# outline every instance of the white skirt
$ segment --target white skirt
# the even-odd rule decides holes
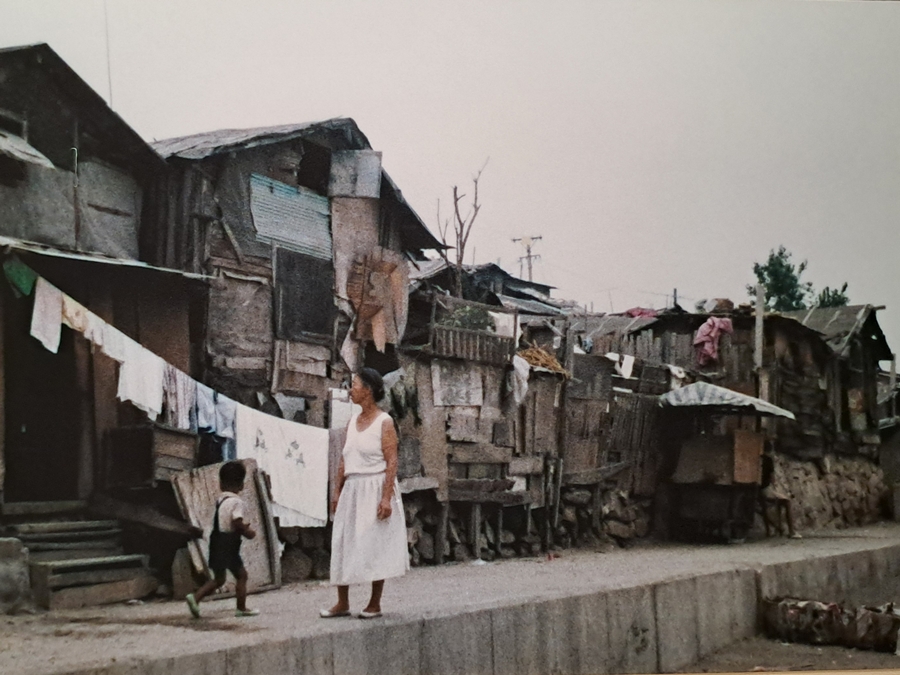
[[[370,582],[404,575],[409,569],[409,561],[405,517],[398,482],[394,485],[391,516],[385,520],[377,519],[377,509],[381,500],[385,477],[384,473],[372,474],[356,474],[347,476],[339,498],[333,524],[330,572],[331,585],[346,585]]]

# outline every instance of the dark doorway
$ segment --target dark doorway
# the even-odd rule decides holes
[[[4,501],[46,501],[77,499],[79,467],[79,428],[73,331],[63,329],[61,342],[57,355],[48,351],[29,333],[33,298],[15,298],[7,284],[2,283],[4,354],[4,372],[6,419]]]

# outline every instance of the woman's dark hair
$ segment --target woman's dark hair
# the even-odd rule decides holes
[[[363,384],[371,391],[376,403],[385,397],[384,384],[382,376],[375,369],[364,367],[359,370],[358,375]]]
[[[221,467],[219,473],[220,483],[230,487],[236,487],[242,485],[245,479],[246,473],[246,468],[240,461],[229,461]]]

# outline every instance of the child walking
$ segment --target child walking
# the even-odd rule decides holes
[[[231,571],[236,580],[237,617],[255,616],[259,614],[259,610],[246,608],[247,583],[248,575],[240,555],[242,538],[255,539],[256,533],[244,519],[244,503],[239,495],[243,489],[246,472],[244,465],[236,460],[224,464],[221,468],[219,474],[221,494],[217,500],[209,546],[209,566],[215,576],[195,592],[186,596],[186,601],[192,615],[197,619],[201,616],[199,602],[226,582],[226,571]]]

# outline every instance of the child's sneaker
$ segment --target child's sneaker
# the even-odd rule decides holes
[[[235,613],[235,617],[249,617],[258,616],[261,612],[257,609],[246,609],[242,610],[238,609]]]
[[[194,594],[190,592],[185,599],[191,613],[194,618],[199,619],[201,615],[199,604],[196,600]]]

